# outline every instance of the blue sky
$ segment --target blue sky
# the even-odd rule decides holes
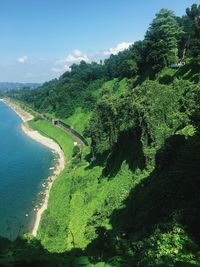
[[[200,1],[190,0],[0,0],[0,81],[35,82],[41,82],[60,76],[64,71],[69,69],[70,64],[77,63],[82,59],[88,61],[95,60],[109,56],[110,52],[115,53],[127,47],[130,43],[143,38],[144,34],[155,15],[162,8],[166,8],[174,10],[176,15],[180,16],[185,13],[185,9],[195,3],[200,4]]]

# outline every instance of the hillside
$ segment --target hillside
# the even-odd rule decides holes
[[[78,154],[73,147],[72,139],[54,126],[38,116],[29,125],[57,141],[63,149],[69,161],[63,172],[54,183],[50,194],[49,205],[42,218],[38,234],[36,239],[26,235],[20,237],[13,243],[6,241],[5,245],[0,245],[3,249],[1,261],[4,266],[58,266],[137,266],[145,267],[156,266],[183,266],[194,267],[200,266],[200,235],[199,230],[200,214],[199,210],[200,198],[199,190],[200,182],[200,73],[200,6],[194,5],[181,17],[176,17],[172,11],[163,9],[157,14],[146,33],[144,40],[135,43],[128,49],[110,57],[100,64],[83,62],[71,66],[71,71],[65,73],[58,79],[46,83],[34,90],[20,90],[5,95],[42,114],[47,118],[57,118],[73,127],[88,140],[89,146],[84,147]]]

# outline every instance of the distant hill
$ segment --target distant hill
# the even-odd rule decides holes
[[[23,83],[7,82],[0,82],[0,91],[7,91],[19,89],[27,87],[26,88],[34,89],[41,85],[40,83]]]

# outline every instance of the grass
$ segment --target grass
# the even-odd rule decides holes
[[[89,121],[91,116],[91,112],[85,112],[79,107],[80,108],[76,108],[75,113],[71,116],[66,119],[62,119],[60,120],[72,126],[73,126],[73,128],[81,134],[83,134],[84,130],[87,125]]]
[[[115,78],[115,79],[105,82],[100,89],[95,92],[95,97],[96,95],[99,99],[100,97],[104,92],[108,90],[109,91],[111,91],[114,95],[118,96],[120,95],[127,90],[127,78],[125,78],[119,81],[119,80]]]
[[[97,237],[96,229],[101,226],[109,231],[112,227],[109,221],[109,217],[115,209],[121,208],[124,200],[128,197],[130,190],[143,179],[144,174],[133,175],[125,163],[115,178],[116,179],[109,180],[101,178],[102,172],[102,167],[97,166],[89,169],[85,164],[81,164],[75,168],[73,168],[69,165],[65,170],[58,178],[53,185],[50,196],[48,210],[43,214],[41,225],[38,236],[41,240],[43,247],[52,252],[60,252],[69,251],[74,247],[84,249]]]
[[[157,79],[160,83],[167,84],[171,84],[173,81],[177,72],[177,69],[172,68],[168,67],[167,67],[163,69],[159,74],[157,78]]]
[[[53,184],[49,197],[48,208],[43,214],[41,220],[38,233],[37,238],[41,240],[42,245],[50,251],[55,251],[55,247],[57,252],[66,251],[66,244],[67,238],[66,231],[66,227],[68,223],[69,211],[70,186],[71,181],[67,178],[69,177],[67,165],[64,170],[57,178]]]
[[[90,170],[78,168],[74,174],[72,187],[73,189],[70,204],[70,212],[68,228],[73,233],[76,247],[85,248],[97,237],[96,228],[101,227],[109,231],[112,227],[109,220],[109,217],[115,209],[119,209],[122,205],[123,201],[127,198],[131,188],[136,181],[126,165],[124,168],[113,180],[102,179],[99,183],[99,179],[101,175],[102,168],[96,167]],[[68,244],[71,245],[71,235],[68,235]],[[69,245],[68,249],[73,248]]]
[[[125,78],[119,81],[117,90],[115,91],[115,95],[118,96],[120,96],[122,93],[127,91],[128,87],[127,81],[129,81]]]
[[[33,120],[29,122],[29,126],[35,130],[39,131],[42,134],[56,141],[60,146],[64,152],[64,154],[67,160],[70,160],[72,157],[72,151],[74,146],[74,142],[72,138],[64,131],[61,129],[56,127],[52,124],[44,120],[40,119],[38,120]]]

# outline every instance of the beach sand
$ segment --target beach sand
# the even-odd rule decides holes
[[[0,100],[9,106],[9,107],[13,109],[13,111],[17,113],[17,115],[21,118],[24,123],[28,121],[33,119],[34,118],[33,115],[32,115],[24,110],[18,105],[14,103],[8,99],[2,99]]]
[[[39,226],[42,214],[47,208],[48,207],[48,203],[50,191],[52,187],[53,183],[58,175],[64,170],[65,164],[65,159],[63,151],[58,144],[51,139],[44,136],[39,133],[39,132],[32,129],[28,126],[27,122],[33,119],[35,117],[29,113],[24,110],[19,106],[11,101],[7,99],[3,99],[2,101],[15,111],[20,118],[21,118],[23,122],[21,126],[22,129],[24,133],[34,140],[44,145],[49,148],[58,155],[57,164],[54,169],[53,175],[48,180],[46,187],[47,188],[45,192],[45,198],[41,206],[37,209],[36,216],[33,228],[31,234],[36,237]]]

